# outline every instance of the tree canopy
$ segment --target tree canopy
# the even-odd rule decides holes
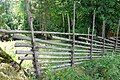
[[[120,1],[118,0],[28,0],[31,2],[30,5],[30,10],[32,13],[34,20],[34,28],[35,30],[48,31],[55,31],[64,32],[68,32],[68,20],[70,23],[71,29],[72,31],[73,13],[73,5],[75,1],[76,3],[76,21],[75,32],[80,33],[87,33],[87,31],[88,27],[92,28],[93,12],[95,9],[96,14],[95,31],[97,35],[101,35],[102,29],[102,24],[103,20],[106,20],[106,35],[110,30],[114,32],[115,32],[118,24],[118,21],[120,17]],[[0,0],[0,26],[1,28],[10,29],[20,29],[29,30],[28,21],[27,22],[28,17],[25,6],[25,0]]]

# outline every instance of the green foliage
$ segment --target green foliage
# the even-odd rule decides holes
[[[99,60],[94,60],[90,62],[84,63],[83,65],[86,70],[87,73],[85,74],[87,74],[93,78],[95,80],[119,80],[120,78],[120,66],[119,68],[120,62],[120,58],[119,60],[120,55],[110,55],[112,56],[109,55],[107,56],[106,56]]]
[[[0,16],[1,14],[0,19],[0,28],[9,29],[24,29],[25,27],[25,21],[24,17],[26,16],[25,13],[25,11],[23,7],[24,6],[23,1],[24,0],[16,1],[10,0],[6,0],[0,3]]]
[[[72,30],[73,11],[73,7],[74,1],[76,1],[76,22],[75,31],[79,33],[87,33],[87,28],[90,27],[92,28],[92,20],[93,12],[95,9],[96,13],[96,22],[95,27],[96,33],[97,35],[101,35],[102,26],[102,22],[103,20],[107,20],[106,27],[106,35],[108,32],[108,30],[113,30],[115,33],[118,22],[119,17],[120,19],[120,12],[119,5],[120,7],[120,2],[119,0],[63,0],[32,0],[30,3],[30,11],[32,12],[34,19],[34,30],[51,31],[68,32],[68,20],[67,14],[69,14],[71,26],[71,32]],[[25,4],[26,4],[24,0],[15,0],[17,1],[11,0],[6,0],[0,4],[0,14],[2,14],[0,17],[0,26],[2,26],[7,29],[26,29],[26,30],[31,28],[28,25],[28,20],[26,8]]]
[[[75,0],[76,2],[76,32],[81,33],[87,33],[87,28],[90,27],[92,28],[92,19],[94,9],[96,12],[96,25],[95,27],[97,35],[101,35],[102,26],[102,22],[103,20],[107,20],[106,27],[106,35],[108,34],[108,30],[110,30],[117,31],[114,29],[116,29],[118,22],[118,20],[120,16],[120,11],[118,6],[120,6],[120,1],[118,0],[85,0]],[[33,15],[34,13],[34,17],[35,23],[34,21],[35,29],[38,30],[56,31],[63,32],[68,32],[67,14],[69,14],[71,23],[71,29],[72,29],[73,11],[73,7],[74,1],[72,0],[64,0],[66,1],[60,0],[48,0],[44,1],[36,0],[38,1],[33,1],[33,2],[31,6],[33,7],[32,10]]]
[[[68,68],[56,71],[51,71],[51,69],[46,71],[44,77],[43,75],[43,80],[119,80],[120,78],[120,58],[119,60],[120,55],[107,55],[100,59],[90,60],[92,61],[85,62],[82,64],[78,66],[76,66],[73,68],[70,67]]]
[[[82,75],[79,75],[79,73],[77,73],[77,70],[73,68],[70,67],[66,69],[60,70],[59,71],[55,71],[55,72],[50,71],[49,70],[45,72],[46,75],[44,75],[43,80],[92,80],[90,76],[87,76],[81,71],[82,73],[80,73],[80,74],[82,74]],[[83,73],[83,74],[82,73]],[[46,76],[47,75],[47,76]]]

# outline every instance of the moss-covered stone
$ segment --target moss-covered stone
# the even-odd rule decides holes
[[[0,57],[2,58],[1,62],[5,63],[9,63],[14,61],[11,56],[10,56],[3,50],[2,49],[0,46]]]
[[[28,79],[25,75],[23,70],[21,70],[18,72],[16,71],[14,67],[11,66],[11,64],[1,63],[0,66],[0,80],[28,80]]]
[[[10,55],[5,52],[7,51],[4,51],[0,46],[0,80],[28,80],[24,73],[24,71],[22,70],[20,65],[15,61],[14,61]]]

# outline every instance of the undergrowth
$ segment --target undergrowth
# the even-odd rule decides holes
[[[53,71],[50,69],[45,72],[43,76],[43,80],[120,80],[120,55],[116,54],[114,55],[108,55],[104,56],[100,59],[96,59],[85,62],[83,64],[76,66],[73,68],[70,67],[62,70],[57,71]]]

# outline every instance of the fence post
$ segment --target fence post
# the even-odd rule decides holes
[[[102,29],[102,35],[103,47],[103,55],[105,52],[105,25],[106,21],[104,19]]]
[[[40,71],[38,65],[38,53],[36,51],[35,43],[34,34],[33,23],[33,19],[32,14],[29,9],[31,7],[29,5],[30,1],[28,0],[26,0],[26,7],[28,15],[29,27],[30,25],[31,33],[31,38],[32,50],[30,50],[34,53],[33,56],[33,65],[35,70],[36,78],[39,79],[40,77]]]
[[[68,25],[68,33],[70,33],[70,20],[69,13],[67,13]],[[69,34],[69,39],[71,39],[71,36]]]
[[[71,59],[71,66],[75,65],[74,64],[74,56],[75,50],[74,52],[75,44],[75,12],[76,6],[76,2],[74,2],[74,6],[73,17],[73,29],[72,33],[73,31],[72,42],[72,46]]]
[[[88,27],[88,40],[90,38],[90,27]],[[88,42],[90,41],[86,41]]]
[[[120,19],[119,21],[117,29],[117,32],[115,44],[114,52],[116,52],[117,47],[118,43],[118,39],[120,26]]]
[[[94,33],[95,23],[95,18],[96,14],[94,9],[93,19],[93,23],[92,32],[91,39],[90,52],[90,59],[92,59],[93,46],[93,40],[94,36],[93,38]]]

